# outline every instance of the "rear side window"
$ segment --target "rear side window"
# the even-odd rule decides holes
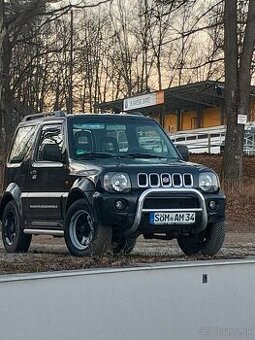
[[[63,136],[62,125],[44,125],[42,129],[39,142],[38,148],[36,154],[36,160],[39,161],[43,161],[42,153],[43,147],[46,144],[57,144],[62,152],[63,146]]]
[[[9,162],[12,163],[19,163],[23,161],[34,141],[35,137],[36,127],[35,125],[30,125],[32,126],[28,126],[20,127],[17,132],[15,138],[11,151],[9,158]]]

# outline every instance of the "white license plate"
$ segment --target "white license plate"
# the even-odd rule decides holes
[[[154,213],[150,213],[150,214],[149,218],[150,224],[156,225],[160,225],[185,224],[191,224],[195,223],[195,213],[193,212],[187,212],[183,213],[181,212],[175,213],[171,212],[156,212]]]

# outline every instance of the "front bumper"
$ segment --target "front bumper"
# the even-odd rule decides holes
[[[209,223],[215,223],[225,219],[225,196],[221,193],[203,195],[199,190],[191,188],[156,188],[154,189],[148,189],[140,193],[120,194],[100,193],[96,192],[93,196],[93,206],[98,223],[111,226],[127,233],[165,233],[175,231],[182,233],[184,231],[190,232],[195,234],[204,230]],[[153,225],[149,224],[149,216],[150,212],[165,212],[196,212],[196,223],[187,225]],[[182,206],[178,206],[163,208],[159,206],[155,207],[147,207],[145,203],[147,198],[153,197],[153,195],[163,196],[170,199],[177,196],[180,200],[189,196],[193,197],[198,202],[194,208]],[[124,211],[118,211],[115,207],[116,200],[122,200],[127,203]],[[216,208],[213,210],[209,208],[209,203],[212,199],[216,202]]]
[[[143,192],[139,198],[134,221],[129,233],[135,233],[139,227],[142,219],[142,215],[145,213],[156,212],[162,212],[166,211],[170,213],[173,212],[186,212],[186,211],[199,213],[201,218],[200,225],[200,229],[203,230],[206,228],[208,221],[207,213],[206,204],[204,197],[198,190],[194,189],[181,189],[183,188],[175,189],[160,189],[148,189]],[[197,196],[200,206],[199,208],[194,208],[184,209],[180,207],[179,209],[173,208],[175,209],[152,209],[154,208],[147,209],[143,208],[146,197],[147,197],[154,193],[169,194],[169,195],[174,194],[194,194]]]

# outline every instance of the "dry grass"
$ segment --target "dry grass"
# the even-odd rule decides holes
[[[117,268],[140,267],[142,263],[146,265],[165,262],[173,262],[177,261],[180,262],[192,260],[195,261],[208,260],[225,259],[229,256],[225,254],[219,254],[212,257],[199,255],[198,256],[188,257],[183,254],[178,253],[170,255],[154,255],[150,254],[146,255],[132,254],[128,256],[114,257],[108,255],[98,259],[94,259],[90,257],[85,257],[77,258],[65,253],[59,254],[55,254],[51,250],[50,252],[38,253],[30,252],[23,254],[3,254],[0,264],[0,275],[9,274],[35,272],[48,272],[70,270],[78,270],[94,268]],[[236,255],[235,258],[243,258],[239,255]]]
[[[255,180],[251,179],[250,181],[246,181],[240,184],[239,183],[230,185],[225,185],[224,183],[221,185],[222,189],[222,191],[226,194],[228,201],[237,201],[244,204],[249,204],[249,205],[255,201]]]
[[[227,200],[226,201],[226,213],[228,225],[228,230],[235,231],[255,231],[255,208],[254,210],[255,202],[255,184],[250,184],[244,183],[234,188],[225,188],[225,192]]]
[[[227,227],[230,231],[255,231],[255,173],[255,156],[244,156],[243,171],[244,174],[242,182],[233,181],[232,183],[221,183],[222,189],[226,195],[226,205]],[[222,165],[222,156],[218,155],[199,154],[195,155],[191,155],[191,161],[205,165],[213,169],[219,174],[221,173]]]

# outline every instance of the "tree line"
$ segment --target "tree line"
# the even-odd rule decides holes
[[[4,22],[2,32],[5,32],[2,47],[4,55],[2,59],[2,126],[8,131],[13,128],[8,123],[15,126],[23,115],[48,110],[58,110],[90,112],[96,112],[98,103],[152,90],[208,79],[214,76],[221,78],[223,73],[219,71],[219,65],[215,66],[211,63],[206,64],[211,58],[214,32],[208,32],[201,49],[200,39],[195,34],[186,36],[182,33],[189,31],[189,25],[196,27],[197,16],[194,12],[190,1],[174,11],[168,6],[155,0],[114,0],[92,8],[85,5],[79,7],[71,6],[57,10],[46,1],[16,1],[6,2],[2,0]],[[198,4],[199,11],[203,12],[204,8]],[[202,63],[206,65],[202,68],[198,67]]]
[[[114,100],[136,94],[208,79],[224,80],[226,75],[226,113],[231,126],[227,134],[227,140],[231,141],[226,162],[233,162],[235,171],[230,173],[225,169],[226,176],[240,177],[242,159],[241,150],[242,128],[236,124],[236,116],[240,113],[249,114],[249,89],[253,71],[254,31],[254,1],[250,0],[97,0],[64,1],[47,0],[0,0],[0,105],[1,153],[5,154],[5,149],[17,124],[24,115],[51,110],[64,110],[68,112],[98,112],[98,103],[108,100]],[[233,158],[228,157],[232,152]],[[233,90],[236,94],[233,99]]]

